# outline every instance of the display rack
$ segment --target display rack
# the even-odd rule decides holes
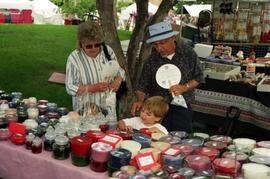
[[[213,36],[212,42],[242,43],[250,43],[254,44],[263,43],[270,43],[270,1],[258,1],[240,0],[236,1],[228,0],[213,0],[213,12],[212,32]]]

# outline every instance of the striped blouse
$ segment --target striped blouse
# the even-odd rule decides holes
[[[79,96],[76,94],[78,89],[81,84],[85,85],[86,84],[94,84],[102,82],[106,82],[104,75],[108,73],[105,69],[105,64],[109,61],[105,56],[103,49],[96,58],[88,57],[85,52],[82,50],[75,49],[69,56],[67,60],[66,69],[66,77],[65,81],[67,93],[72,96],[73,110],[76,111],[80,110],[83,105],[82,103],[89,102],[94,103],[98,106],[102,108],[106,108],[107,107],[105,103],[104,96],[109,92],[102,92],[90,93]],[[125,73],[123,69],[119,66],[116,72],[115,71],[116,76],[120,76],[125,80]],[[118,64],[115,54],[111,48],[107,46],[108,51],[111,58],[111,60],[116,60],[117,64]]]

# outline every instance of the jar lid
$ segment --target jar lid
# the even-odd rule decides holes
[[[66,145],[67,144],[69,139],[65,136],[63,135],[58,135],[57,137],[56,135],[55,142],[57,145]]]
[[[33,133],[29,133],[26,137],[27,141],[34,141],[32,140],[36,137],[35,136]]]

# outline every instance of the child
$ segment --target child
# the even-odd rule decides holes
[[[163,97],[159,96],[154,96],[149,98],[145,101],[143,105],[142,110],[140,113],[140,117],[136,117],[124,119],[119,121],[118,124],[118,128],[121,130],[126,130],[131,131],[134,129],[139,130],[143,128],[149,128],[149,132],[156,132],[163,133],[167,135],[168,133],[167,129],[159,123],[164,118],[167,113],[169,109],[169,106],[167,102]]]

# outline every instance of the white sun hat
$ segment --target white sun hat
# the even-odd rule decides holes
[[[164,21],[162,22],[161,22],[151,25],[148,27],[150,36],[148,40],[145,42],[150,43],[155,42],[161,40],[169,38],[179,33],[174,31],[173,30],[171,26],[168,21]]]

